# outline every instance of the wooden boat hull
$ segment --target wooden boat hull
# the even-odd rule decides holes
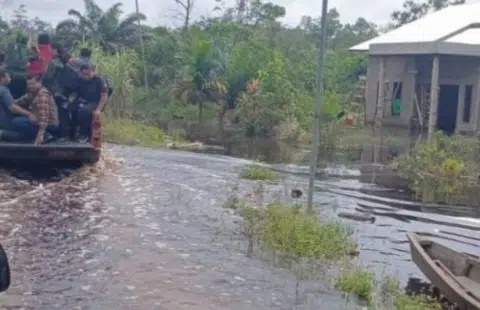
[[[456,304],[460,309],[469,310],[480,310],[480,261],[479,257],[470,254],[457,252],[449,248],[413,233],[406,234],[410,244],[412,259],[423,273],[442,294],[451,302]]]

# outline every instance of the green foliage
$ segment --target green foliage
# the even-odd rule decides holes
[[[366,270],[360,269],[355,269],[351,270],[347,270],[343,272],[338,279],[335,287],[339,290],[346,293],[353,294],[357,296],[361,299],[366,301],[370,304],[372,304],[375,290],[374,277],[372,273]]]
[[[108,142],[131,145],[151,146],[152,147],[164,145],[166,137],[165,133],[159,127],[141,123],[137,123],[127,120],[118,120],[107,118],[102,121],[103,138]]]
[[[402,294],[396,297],[395,304],[395,308],[398,310],[442,310],[443,306],[439,303],[435,301],[427,296],[423,295],[413,295],[413,296]]]
[[[383,298],[382,303],[385,304],[387,300],[393,301],[392,306],[397,310],[439,310],[443,309],[442,305],[438,302],[432,298],[428,296],[423,294],[419,294],[409,295],[404,293],[400,287],[400,283],[398,279],[391,277],[387,277],[382,281],[381,294]]]
[[[121,16],[123,14],[121,2],[115,3],[106,10],[102,10],[93,0],[84,0],[85,14],[81,13],[75,9],[70,9],[67,14],[72,17],[59,23],[56,28],[56,39],[64,44],[70,45],[76,41],[80,41],[90,40],[108,50],[114,50],[122,46],[136,44],[139,38],[137,21],[146,19],[144,14],[131,13],[122,19]]]
[[[296,92],[288,78],[286,70],[284,57],[278,53],[273,53],[271,60],[267,63],[263,69],[258,72],[258,80],[260,85],[254,94],[244,94],[237,103],[236,115],[240,123],[248,136],[262,135],[266,136],[271,135],[275,135],[274,129],[283,121],[289,119],[295,119],[295,110]]]
[[[461,204],[468,203],[470,194],[477,186],[477,182],[479,169],[475,156],[478,146],[476,140],[468,137],[460,136],[449,137],[438,131],[431,141],[420,143],[409,155],[398,158],[397,162],[399,171],[410,183],[410,187],[416,194],[418,198],[424,201],[431,201],[448,203],[453,204]]]
[[[130,119],[163,124],[179,117],[187,123],[192,121],[190,105],[197,105],[198,118],[202,123],[215,120],[217,116],[208,110],[213,103],[221,107],[235,108],[235,129],[248,137],[279,138],[293,144],[297,143],[311,130],[316,88],[316,38],[319,28],[319,18],[311,18],[309,22],[294,28],[283,27],[278,19],[286,14],[285,7],[259,0],[248,4],[248,9],[235,6],[219,11],[220,18],[205,18],[198,22],[190,22],[186,29],[170,29],[162,27],[139,26],[137,21],[145,19],[142,14],[123,14],[121,4],[117,3],[103,9],[94,0],[84,0],[85,11],[68,10],[69,17],[53,28],[37,19],[29,20],[25,5],[18,9],[12,22],[0,24],[0,32],[4,32],[10,55],[10,67],[21,71],[25,70],[27,35],[41,30],[50,29],[56,42],[64,45],[78,55],[79,46],[91,46],[94,51],[93,57],[100,72],[108,76],[114,89],[113,97],[107,112],[109,117]],[[333,44],[326,61],[325,94],[322,117],[322,123],[329,123],[340,110],[348,110],[355,80],[365,71],[365,56],[349,53],[345,48],[359,40],[370,38],[376,34],[376,26],[362,19],[352,24],[341,24],[338,13],[333,9],[329,15],[329,39]],[[259,85],[252,91],[248,91],[248,85],[253,81]],[[140,36],[144,38],[144,51],[139,43]],[[144,86],[144,74],[149,84]]]
[[[380,291],[377,291],[377,283],[373,273],[365,269],[352,268],[344,270],[340,275],[336,281],[335,288],[342,292],[354,295],[368,303],[370,309],[385,309],[408,310],[439,310],[443,309],[442,305],[430,297],[422,294],[414,295],[408,295],[401,290],[399,280],[393,277],[385,277],[381,282],[379,287]],[[381,297],[379,300],[377,297]]]
[[[238,195],[238,186],[236,185],[231,189],[229,194],[223,205],[224,208],[234,210],[242,209],[246,207],[246,203],[244,199],[240,198]]]
[[[275,180],[277,177],[276,173],[271,169],[270,168],[256,165],[252,165],[245,168],[241,175],[242,178],[253,180]]]
[[[101,73],[108,75],[114,89],[113,97],[107,111],[109,117],[158,124],[167,130],[172,123],[183,122],[184,129],[193,128],[192,105],[196,105],[198,118],[212,134],[207,141],[218,140],[223,136],[223,128],[218,121],[224,121],[224,108],[236,108],[231,131],[238,135],[279,140],[290,145],[296,145],[305,140],[312,128],[313,108],[316,99],[317,41],[320,28],[320,18],[316,16],[305,16],[297,27],[284,27],[279,20],[289,9],[267,1],[257,0],[217,9],[218,17],[184,21],[179,29],[143,26],[138,23],[146,18],[140,13],[123,14],[121,3],[116,3],[104,9],[93,0],[84,0],[84,13],[71,8],[68,12],[69,18],[54,27],[37,18],[31,19],[25,6],[20,6],[9,23],[0,20],[0,32],[4,39],[2,44],[9,52],[9,67],[20,72],[25,69],[28,35],[44,31],[52,32],[54,40],[77,53],[79,45],[91,45],[95,51],[93,57]],[[342,23],[338,10],[330,9],[327,19],[328,49],[325,64],[324,97],[322,105],[321,123],[328,138],[323,140],[325,149],[334,150],[339,126],[335,116],[341,111],[362,113],[357,106],[351,105],[358,76],[366,72],[367,56],[346,50],[352,45],[378,35],[378,26],[361,17],[352,23]],[[427,1],[428,8],[432,10],[461,2],[462,1]],[[407,1],[404,11],[414,17],[418,10]],[[188,131],[185,136],[196,136]]]
[[[285,255],[291,259],[296,261],[302,258],[318,259],[323,258],[336,260],[344,257],[350,254],[356,245],[349,239],[349,232],[347,228],[336,222],[324,221],[319,220],[316,216],[306,214],[302,205],[288,205],[276,202],[272,202],[264,209],[256,208],[247,206],[242,209],[241,214],[244,220],[244,231],[249,238],[254,239],[258,242],[267,246],[272,250]]]

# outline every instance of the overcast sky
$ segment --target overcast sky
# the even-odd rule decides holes
[[[342,22],[350,22],[361,16],[381,25],[388,22],[391,11],[397,8],[400,8],[404,0],[330,0],[329,7],[338,9]],[[37,16],[54,23],[66,18],[68,10],[72,8],[83,11],[83,0],[0,0],[0,14],[5,18],[9,18],[12,10],[22,4],[26,5],[30,16]],[[175,8],[174,0],[139,0],[140,10],[148,16],[148,24],[152,25],[165,24],[174,25],[172,24],[177,23],[173,17]],[[272,0],[272,2],[285,6],[287,14],[284,22],[291,25],[296,25],[299,21],[301,17],[306,15],[317,16],[321,15],[321,0]],[[214,0],[195,0],[195,4],[194,15],[197,17],[203,15],[213,15]],[[133,12],[135,9],[135,0],[121,1],[124,5],[124,12]],[[101,3],[101,7],[105,8],[118,1],[114,0],[97,0],[97,3]],[[467,0],[468,3],[480,3],[480,0]],[[227,4],[234,3],[235,0],[225,0]]]

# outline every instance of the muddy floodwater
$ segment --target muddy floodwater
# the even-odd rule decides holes
[[[238,179],[239,172],[250,161],[226,157],[173,151],[125,147],[109,147],[108,153],[98,167],[79,170],[57,182],[34,182],[15,179],[5,174],[0,176],[0,241],[8,253],[12,271],[12,285],[8,292],[0,295],[0,309],[117,309],[193,309],[354,309],[360,307],[345,303],[340,293],[331,291],[317,281],[302,282],[299,299],[296,278],[289,270],[274,267],[266,261],[246,257],[247,244],[239,232],[238,217],[221,207],[232,185],[238,184],[241,191],[248,191],[254,182]],[[338,212],[353,212],[359,207],[381,212],[373,223],[347,221],[353,228],[361,249],[359,261],[375,270],[378,276],[395,275],[405,282],[411,277],[423,277],[411,260],[405,234],[409,231],[422,232],[462,251],[480,254],[480,220],[469,214],[446,214],[434,209],[424,210],[392,208],[393,201],[376,194],[376,188],[360,183],[352,177],[357,171],[341,170],[350,177],[318,180],[315,200],[320,206],[319,217],[335,217]],[[305,167],[277,166],[285,180],[267,186],[267,191],[282,191],[294,186],[306,186]]]

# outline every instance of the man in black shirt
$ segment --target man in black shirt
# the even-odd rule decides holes
[[[12,122],[14,116],[10,110],[13,103],[14,99],[8,87],[11,81],[10,73],[4,68],[0,68],[0,141],[18,141],[23,140],[23,136],[17,133],[18,132],[13,131]]]
[[[74,133],[76,137],[83,141],[89,139],[91,134],[92,120],[93,116],[99,117],[105,106],[108,100],[108,87],[105,83],[104,79],[96,75],[93,66],[90,64],[82,64],[80,68],[80,78],[76,86],[77,87],[75,92],[77,96],[75,103],[77,114],[75,112],[72,120],[74,123],[74,128],[78,125],[78,132]]]
[[[11,81],[10,73],[4,68],[0,68],[0,129],[11,129],[11,123],[13,116],[11,112],[10,113],[10,108],[14,100],[8,87]]]

